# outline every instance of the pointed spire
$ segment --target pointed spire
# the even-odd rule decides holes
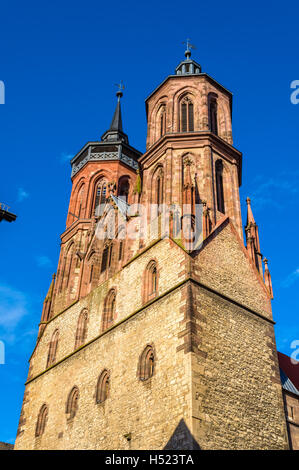
[[[264,277],[264,281],[267,288],[270,294],[272,300],[273,298],[273,293],[271,276],[268,267],[268,261],[265,257],[263,260],[265,266]]]
[[[120,99],[123,95],[124,94],[120,91],[119,90],[116,94],[116,95],[118,98],[116,107],[109,131],[110,130],[123,132],[122,122],[121,111]]]
[[[111,123],[110,128],[104,133],[102,137],[102,141],[123,141],[128,144],[128,137],[123,131],[121,111],[121,107],[120,100],[123,95],[122,91],[124,88],[122,81],[118,86],[118,90],[116,94],[117,98],[117,103],[116,107]]]

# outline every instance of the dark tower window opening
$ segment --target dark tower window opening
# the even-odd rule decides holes
[[[127,202],[128,201],[129,189],[130,187],[128,178],[126,178],[122,180],[119,185],[119,189],[118,196]]]
[[[216,177],[216,183],[217,203],[217,208],[219,212],[225,213],[224,197],[223,180],[223,165],[222,160],[217,160],[216,163],[215,167]]]
[[[209,125],[210,131],[216,135],[218,135],[218,127],[217,108],[217,95],[213,94],[210,94],[208,98],[209,116]]]
[[[120,241],[119,248],[119,261],[122,259],[123,255],[123,241]]]
[[[166,132],[166,115],[165,106],[163,106],[161,111],[160,118],[160,139]]]
[[[109,250],[109,246],[107,244],[104,248],[102,256],[101,271],[101,273],[105,271],[107,267],[108,257]]]

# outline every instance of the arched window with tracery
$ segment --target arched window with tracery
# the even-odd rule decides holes
[[[143,287],[143,302],[147,302],[155,298],[158,294],[158,279],[159,275],[156,261],[153,260],[148,263],[144,274]]]
[[[103,331],[112,326],[114,322],[116,315],[115,311],[116,299],[116,293],[115,289],[112,288],[109,292],[105,300],[104,305],[102,321],[102,331]]]
[[[208,101],[209,121],[209,127],[211,132],[217,135],[218,135],[218,126],[217,105],[217,95],[214,93],[209,93],[208,97]]]
[[[225,213],[224,195],[223,182],[223,163],[221,159],[217,160],[215,165],[216,181],[217,204],[217,208],[219,212]]]
[[[40,409],[37,420],[35,434],[36,437],[39,437],[44,433],[47,420],[48,416],[48,408],[46,404],[43,404],[41,408]]]
[[[57,328],[52,335],[51,340],[49,345],[47,361],[47,365],[46,366],[47,368],[54,364],[56,360],[56,356],[57,352],[59,337],[59,332]]]
[[[128,202],[128,199],[130,187],[129,178],[127,177],[122,177],[121,179],[120,177],[118,188],[118,196],[124,200],[126,202]]]
[[[67,419],[70,420],[74,418],[76,414],[78,409],[79,391],[78,387],[74,386],[70,392],[67,400],[66,409]]]
[[[93,210],[94,215],[98,216],[102,215],[106,198],[108,194],[108,185],[106,180],[105,179],[101,179],[96,186],[95,193],[94,212]]]
[[[106,369],[104,370],[103,370],[98,380],[96,390],[96,403],[101,403],[105,402],[108,397],[109,393],[110,383],[110,374]]]
[[[179,110],[180,113],[179,118],[180,128],[180,132],[189,132],[194,131],[194,108],[192,100],[187,96],[186,96],[180,101]]]
[[[85,308],[80,314],[78,319],[76,332],[75,343],[75,349],[79,348],[81,346],[85,343],[87,335],[88,314],[88,312]]]
[[[144,381],[149,379],[154,375],[155,367],[155,355],[153,346],[149,345],[147,345],[143,351],[139,359],[138,370],[138,376],[139,380]]]

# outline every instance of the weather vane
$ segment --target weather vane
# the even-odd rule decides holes
[[[187,40],[181,43],[187,46],[186,47],[185,55],[188,59],[191,55],[191,49],[196,49],[195,45],[193,45],[190,43],[190,39],[188,37]]]
[[[117,91],[116,95],[118,98],[119,99],[123,96],[123,92],[122,92],[124,89],[125,88],[122,79],[119,84],[116,84],[114,85],[118,87],[118,91]]]

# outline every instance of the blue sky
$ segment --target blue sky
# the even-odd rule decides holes
[[[167,1],[135,2],[57,1],[47,2],[1,1],[0,22],[0,80],[4,81],[6,89],[6,104],[0,106],[0,139],[1,173],[0,202],[6,202],[18,216],[17,221],[10,224],[2,222],[0,226],[1,245],[0,286],[0,338],[5,344],[5,365],[0,365],[0,441],[14,442],[28,367],[28,360],[34,346],[44,298],[58,260],[60,236],[64,229],[71,186],[69,160],[87,141],[98,140],[110,124],[115,104],[115,83],[122,79],[126,85],[122,104],[124,128],[132,145],[141,151],[145,151],[146,125],[144,99],[167,75],[171,74],[184,56],[182,42],[189,36],[198,48],[192,56],[202,65],[202,69],[233,92],[233,130],[234,144],[243,154],[243,182],[240,192],[245,223],[245,198],[250,195],[255,218],[259,226],[262,253],[268,257],[275,297],[273,307],[278,349],[287,354],[292,352],[290,344],[299,337],[297,290],[299,286],[299,264],[296,234],[299,228],[298,211],[298,181],[299,171],[298,148],[299,105],[290,104],[290,82],[299,78],[298,63],[298,4],[253,0],[247,5],[238,1]]]

